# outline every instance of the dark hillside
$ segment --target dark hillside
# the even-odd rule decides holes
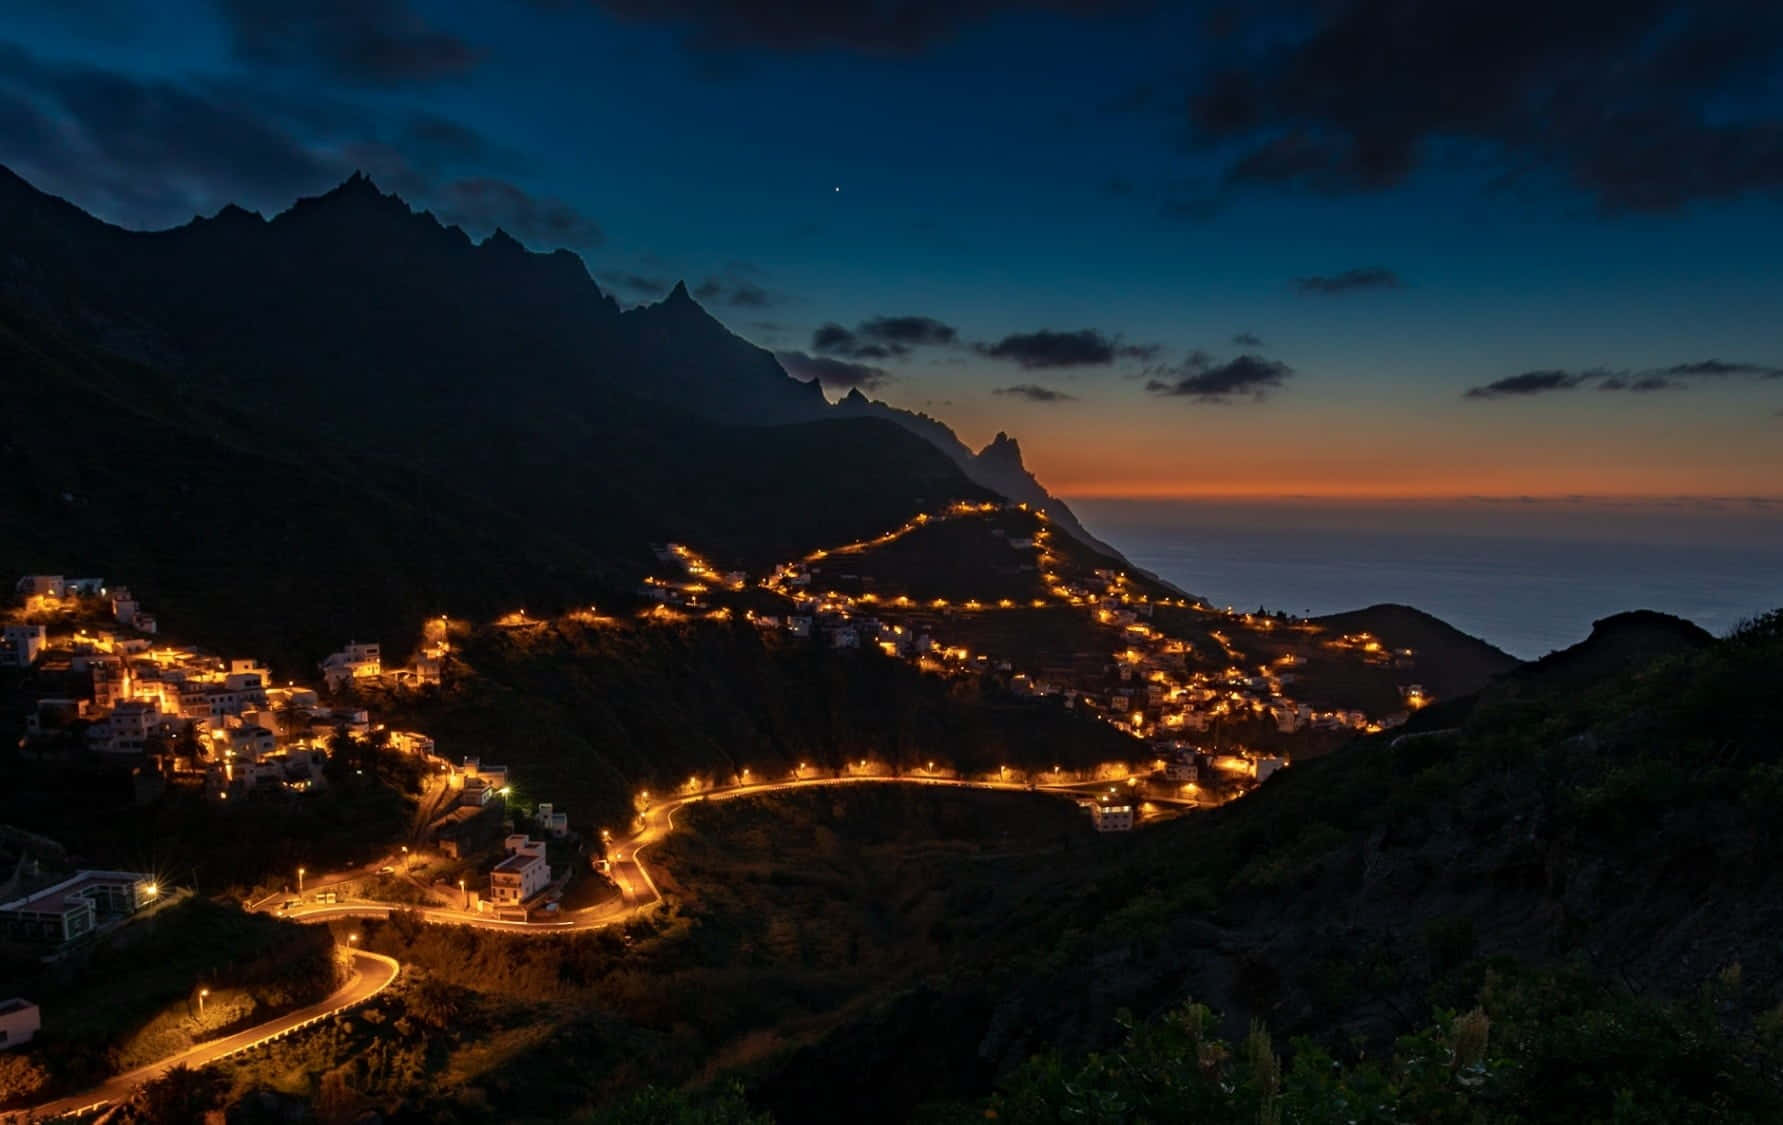
[[[1076,1052],[1109,1043],[1119,1008],[1154,1014],[1194,996],[1225,1012],[1234,1038],[1252,1017],[1266,1020],[1280,1039],[1307,1033],[1346,1053],[1420,1026],[1433,1005],[1462,1010],[1480,1001],[1489,969],[1579,967],[1598,989],[1686,1002],[1714,984],[1722,1020],[1744,1028],[1783,999],[1783,954],[1773,938],[1783,924],[1782,742],[1783,704],[1773,687],[1783,670],[1783,618],[1775,614],[1721,643],[1674,646],[1670,655],[1581,687],[1523,697],[1516,707],[1481,707],[1458,733],[1392,744],[1387,735],[1284,772],[1246,800],[1138,834],[1114,866],[1060,872],[1058,892],[1013,928],[1024,947],[987,948],[985,965],[935,981],[870,1019],[788,1059],[760,1089],[783,1121],[812,1121],[819,1092],[843,1105],[909,1078],[885,1034],[916,1021],[927,1027],[925,1058],[982,1059],[998,1070],[1053,1046]],[[928,1089],[964,1092],[974,1068],[962,1064]],[[894,1121],[909,1109],[882,1101],[870,1119]]]
[[[1131,756],[1133,741],[1104,723],[1065,711],[1054,703],[1011,700],[971,680],[951,681],[872,651],[835,652],[814,641],[764,636],[748,623],[689,622],[681,625],[593,625],[564,619],[530,628],[454,630],[456,674],[440,693],[373,701],[381,716],[429,731],[449,757],[470,754],[514,766],[521,803],[545,800],[571,810],[577,827],[590,828],[630,816],[630,795],[637,787],[671,790],[694,776],[728,781],[746,766],[760,776],[784,776],[802,761],[827,772],[859,758],[907,769],[932,761],[974,772],[1058,764],[1090,766]]]
[[[0,437],[0,462],[12,485],[0,495],[0,573],[96,573],[130,586],[182,633],[273,660],[295,673],[351,635],[398,640],[414,634],[422,617],[443,610],[487,619],[525,602],[539,609],[603,600],[629,588],[650,564],[648,545],[698,528],[716,558],[753,566],[877,530],[939,500],[986,495],[927,444],[887,423],[864,419],[767,428],[719,427],[618,398],[597,414],[554,414],[549,437],[537,437],[528,418],[487,414],[479,427],[436,430],[431,453],[393,449],[404,417],[367,403],[338,406],[385,426],[393,440],[342,443],[249,396],[215,396],[161,371],[101,353],[32,317],[0,306],[0,396],[24,404],[31,422]]]
[[[1440,619],[1407,605],[1381,604],[1358,610],[1312,619],[1335,635],[1369,632],[1390,650],[1411,648],[1419,658],[1418,674],[1424,678],[1423,685],[1435,698],[1446,699],[1473,692],[1489,680],[1519,665],[1519,660],[1489,643],[1458,630]]]

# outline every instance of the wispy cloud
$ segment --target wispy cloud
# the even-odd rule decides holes
[[[1378,265],[1349,269],[1333,275],[1300,277],[1294,282],[1295,288],[1301,293],[1307,295],[1334,296],[1362,290],[1399,288],[1404,284],[1395,272]]]

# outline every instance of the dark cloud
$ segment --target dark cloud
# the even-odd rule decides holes
[[[284,209],[294,198],[319,194],[358,168],[410,201],[483,233],[498,226],[531,242],[587,247],[599,241],[598,226],[563,202],[539,199],[500,177],[459,175],[461,166],[500,163],[508,156],[475,130],[432,112],[380,117],[362,106],[313,91],[299,97],[244,80],[201,78],[185,82],[136,77],[79,64],[43,60],[17,47],[0,44],[0,160],[44,191],[65,197],[108,221],[135,228],[165,228],[232,203],[269,213]]]
[[[621,289],[644,297],[659,296],[668,292],[673,283],[664,278],[633,273],[602,273],[599,278],[611,289]]]
[[[955,328],[934,318],[925,316],[881,316],[862,322],[855,330],[864,338],[907,347],[925,345],[950,345],[957,341],[957,332]]]
[[[1683,388],[1684,384],[1658,375],[1631,376],[1612,375],[1603,379],[1597,384],[1600,391],[1628,391],[1640,393]]]
[[[383,85],[432,81],[466,75],[476,66],[481,53],[465,40],[430,26],[403,0],[218,0],[237,56],[249,62],[314,67],[335,78],[360,84]]]
[[[598,224],[560,200],[535,196],[509,181],[488,177],[470,177],[449,182],[434,194],[433,205],[440,219],[481,232],[499,228],[538,248],[553,249],[566,246],[582,249],[598,246],[604,239]]]
[[[767,308],[785,303],[789,299],[784,295],[770,290],[751,280],[733,275],[729,277],[709,276],[693,289],[694,296],[701,301],[710,304],[722,304],[738,308]]]
[[[399,146],[408,153],[437,160],[471,163],[487,160],[495,154],[495,147],[478,131],[462,123],[428,112],[414,114],[405,124],[400,135]]]
[[[1018,384],[993,389],[992,393],[999,396],[1018,397],[1032,402],[1050,404],[1077,401],[1077,396],[1035,384]]]
[[[323,154],[300,141],[290,124],[257,104],[247,91],[227,86],[193,87],[161,79],[139,79],[79,64],[47,62],[15,46],[0,45],[0,160],[42,189],[69,198],[115,222],[133,226],[166,226],[235,201],[262,208],[284,205],[295,195],[320,191],[346,174]]]
[[[1468,389],[1463,397],[1480,399],[1527,396],[1574,388],[1593,377],[1592,373],[1575,373],[1558,370],[1537,370],[1505,377],[1488,384]]]
[[[1242,332],[1233,336],[1231,341],[1235,346],[1253,348],[1264,348],[1264,341],[1254,333]]]
[[[776,352],[776,356],[789,374],[806,382],[816,378],[826,389],[862,388],[872,390],[893,379],[889,372],[874,366],[789,350]]]
[[[1697,200],[1783,190],[1783,125],[1766,88],[1783,59],[1783,7],[1772,0],[1728,0],[1692,5],[1662,0],[1343,0],[1309,6],[1294,0],[1261,0],[1237,9],[1233,35],[1208,45],[1188,94],[1185,138],[1192,149],[1219,154],[1225,192],[1276,186],[1332,195],[1389,189],[1438,160],[1476,169],[1500,183],[1565,183],[1593,198],[1604,212],[1672,210]]]
[[[787,51],[842,49],[881,54],[913,53],[950,39],[960,31],[1007,11],[1032,10],[1097,15],[1129,5],[1101,0],[899,0],[893,4],[883,0],[593,0],[596,5],[624,19],[675,27],[697,50],[708,51],[756,47]]]
[[[948,346],[957,342],[957,330],[950,325],[928,316],[882,316],[860,322],[853,330],[834,322],[827,322],[814,331],[811,346],[814,351],[856,359],[882,360],[907,356],[917,346]]]
[[[1583,371],[1539,370],[1506,377],[1465,391],[1465,398],[1484,399],[1530,396],[1594,385],[1601,391],[1623,391],[1639,393],[1687,389],[1694,380],[1739,378],[1783,379],[1783,367],[1710,359],[1641,371],[1613,371],[1600,369]]]
[[[1159,395],[1190,398],[1202,402],[1229,402],[1239,398],[1264,399],[1269,391],[1282,387],[1296,372],[1286,364],[1245,353],[1221,364],[1202,352],[1194,352],[1178,366],[1155,370],[1145,389]]]
[[[1364,289],[1398,288],[1403,284],[1394,272],[1382,266],[1370,266],[1350,269],[1334,275],[1301,277],[1294,282],[1295,287],[1301,294],[1318,295],[1337,295]]]
[[[1774,378],[1783,377],[1783,368],[1749,363],[1721,361],[1715,358],[1698,362],[1679,364],[1663,369],[1663,375],[1686,377],[1705,376],[1713,377],[1722,376],[1754,375],[1764,378]]]
[[[977,352],[992,358],[1011,360],[1025,369],[1059,368],[1109,365],[1121,359],[1152,359],[1159,350],[1155,345],[1128,345],[1097,330],[1082,329],[1074,331],[1041,330],[1036,332],[1011,334],[993,343],[975,345]]]

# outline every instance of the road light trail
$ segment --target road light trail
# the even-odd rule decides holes
[[[110,1078],[97,1088],[1,1116],[0,1120],[8,1123],[33,1121],[88,1113],[129,1097],[138,1087],[181,1065],[197,1069],[294,1033],[372,999],[396,980],[400,970],[399,963],[386,955],[352,949],[352,976],[345,985],[325,1000],[220,1039],[202,1043],[180,1053]]]

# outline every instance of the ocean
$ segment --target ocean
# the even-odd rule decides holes
[[[1652,609],[1684,617],[1719,635],[1757,613],[1783,607],[1783,503],[1755,501],[1511,501],[1397,502],[1084,500],[1068,501],[1087,527],[1137,565],[1217,605],[1315,616],[1390,601],[1418,607],[1521,658],[1534,658],[1584,639],[1594,620],[1628,609]]]

